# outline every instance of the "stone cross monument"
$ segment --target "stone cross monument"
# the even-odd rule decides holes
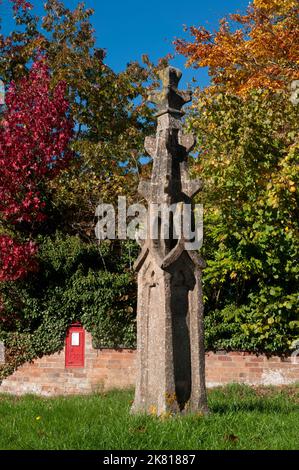
[[[201,275],[204,263],[197,250],[187,251],[185,237],[164,237],[158,220],[158,237],[154,239],[148,234],[135,265],[138,277],[137,350],[137,378],[135,398],[132,408],[132,413],[151,413],[159,415],[166,413],[193,412],[207,412],[207,405],[205,383],[205,363]],[[145,141],[145,149],[153,159],[153,167],[151,181],[141,181],[139,190],[149,205],[148,218],[151,214],[150,206],[163,204],[169,207],[173,204],[183,205],[192,203],[192,197],[201,190],[201,182],[188,179],[188,155],[195,143],[193,136],[184,134],[182,128],[183,105],[191,101],[191,92],[177,90],[182,73],[178,69],[168,67],[159,73],[163,84],[162,92],[156,91],[149,97],[149,101],[157,105],[157,131],[155,136],[147,137]],[[174,224],[169,214],[169,228]]]

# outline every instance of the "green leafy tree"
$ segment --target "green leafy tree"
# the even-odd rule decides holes
[[[292,2],[285,2],[281,11],[278,2],[269,9],[270,2],[257,2],[249,10],[247,16],[232,15],[232,19],[242,24],[243,30],[235,32],[223,21],[220,29],[209,42],[202,29],[193,30],[195,39],[192,44],[182,41],[176,44],[196,67],[209,65],[212,78],[212,85],[204,90],[197,90],[188,124],[197,137],[199,155],[192,170],[204,179],[205,187],[201,198],[205,208],[205,233],[204,254],[208,263],[204,276],[204,289],[206,297],[206,315],[207,347],[214,348],[242,349],[269,352],[288,351],[298,337],[299,325],[299,270],[298,266],[299,246],[298,170],[299,156],[299,130],[298,107],[290,103],[290,81],[298,75],[296,60],[285,60],[297,48],[298,30],[295,26],[296,5]],[[283,27],[285,54],[282,45],[274,44],[271,55],[267,48],[270,44],[264,41],[271,32],[275,33]],[[276,73],[273,87],[267,85],[276,62]],[[228,60],[230,54],[234,61]]]

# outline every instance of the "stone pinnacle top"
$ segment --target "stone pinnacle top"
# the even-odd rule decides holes
[[[177,115],[183,115],[184,113],[181,109],[185,104],[191,101],[192,97],[192,91],[184,91],[178,90],[178,85],[182,75],[182,73],[179,69],[169,66],[164,69],[160,71],[159,75],[162,82],[162,90],[153,92],[149,95],[148,100],[153,103],[157,106],[157,111],[156,116],[158,117],[162,115],[167,113]]]

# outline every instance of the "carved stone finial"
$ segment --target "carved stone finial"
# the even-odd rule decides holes
[[[184,113],[181,109],[185,104],[191,101],[192,97],[192,91],[184,91],[178,90],[178,85],[182,75],[182,73],[179,69],[169,66],[164,69],[160,71],[159,75],[162,82],[162,90],[153,92],[149,96],[147,100],[157,105],[157,111],[156,116],[160,116],[166,113],[183,115]]]

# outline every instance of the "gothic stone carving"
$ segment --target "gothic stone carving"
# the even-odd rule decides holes
[[[182,412],[207,412],[205,381],[203,315],[201,276],[204,263],[199,253],[185,250],[185,240],[165,239],[161,233],[158,240],[151,240],[149,236],[143,245],[140,255],[135,264],[138,275],[138,300],[137,379],[134,404],[131,411],[135,413],[154,413],[158,414]],[[201,181],[190,180],[188,174],[188,154],[194,146],[195,141],[193,136],[183,134],[181,119],[183,115],[182,106],[191,100],[191,93],[177,90],[181,72],[177,69],[168,67],[160,73],[163,85],[162,91],[153,93],[148,99],[157,105],[157,131],[155,136],[148,137],[145,141],[145,149],[153,159],[152,180],[140,182],[139,191],[150,205],[151,203],[171,205],[177,203],[191,204],[193,196],[201,190]]]

